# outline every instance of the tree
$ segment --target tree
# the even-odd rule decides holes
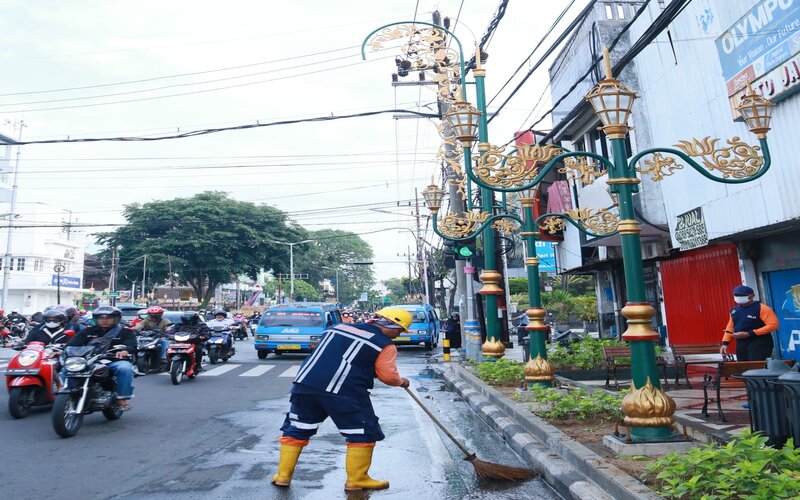
[[[276,272],[286,272],[288,267],[288,251],[275,241],[297,241],[307,234],[301,227],[288,223],[286,214],[273,207],[232,200],[224,192],[204,192],[189,198],[179,198],[125,206],[123,214],[128,224],[98,237],[98,241],[107,246],[106,252],[113,247],[119,248],[121,277],[141,282],[144,256],[147,255],[147,283],[166,282],[170,268],[184,282],[191,286],[202,306],[207,305],[219,284],[227,282],[237,275],[244,274],[255,279],[261,269],[270,269]]]
[[[306,281],[295,279],[294,286],[295,290],[294,297],[294,301],[302,302],[306,301],[313,302],[320,301],[320,293],[316,288]],[[267,281],[263,287],[263,293],[268,297],[277,298],[277,292],[278,280],[275,279]],[[289,280],[283,280],[281,284],[283,297],[288,300],[291,289],[291,284]]]
[[[373,252],[369,244],[355,233],[338,230],[325,229],[316,231],[308,232],[303,239],[309,239],[314,241],[295,247],[295,274],[305,273],[309,275],[308,281],[316,285],[325,279],[335,281],[337,267],[340,282],[335,284],[339,295],[339,300],[343,303],[350,303],[355,301],[360,297],[361,293],[369,291],[375,283],[374,273],[370,265],[354,265],[353,262],[370,262],[373,257]]]

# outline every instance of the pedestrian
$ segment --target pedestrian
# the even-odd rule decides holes
[[[445,321],[442,328],[446,339],[448,339],[450,344],[450,348],[457,349],[461,349],[461,333],[460,316],[458,312],[452,312],[450,316]]]
[[[373,409],[369,393],[375,377],[390,386],[409,387],[409,380],[399,375],[396,364],[397,348],[391,341],[409,328],[412,322],[412,313],[400,308],[384,308],[376,313],[375,318],[365,323],[339,324],[325,331],[317,348],[301,365],[291,389],[290,409],[281,428],[283,434],[278,440],[281,444],[278,472],[272,478],[272,483],[278,486],[289,486],[298,459],[303,449],[325,419],[330,416],[347,443],[345,491],[388,489],[389,481],[375,480],[368,475],[375,443],[385,438]]]
[[[738,305],[730,310],[730,318],[724,332],[720,353],[726,354],[731,339],[736,339],[736,361],[757,361],[764,360],[772,355],[773,347],[773,341],[771,332],[778,330],[779,324],[776,314],[770,307],[754,299],[754,291],[751,287],[740,285],[733,289],[734,300]]]

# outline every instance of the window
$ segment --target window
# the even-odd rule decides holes
[[[43,272],[44,270],[44,261],[41,259],[34,259],[33,264],[35,273],[36,272]]]
[[[611,5],[605,5],[605,11],[607,20],[608,19],[613,19],[613,10]]]
[[[625,19],[625,13],[624,6],[621,4],[617,4],[616,7],[617,7],[617,11],[618,19]]]
[[[24,258],[17,258],[17,263],[16,270],[20,271],[24,271],[25,269],[26,259]]]

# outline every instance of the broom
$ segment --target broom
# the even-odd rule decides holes
[[[470,453],[445,427],[407,386],[405,390],[432,420],[461,451],[465,456],[465,460],[469,462],[473,465],[475,472],[480,478],[495,480],[527,480],[533,478],[537,473],[526,469],[491,463],[478,459],[475,453]]]

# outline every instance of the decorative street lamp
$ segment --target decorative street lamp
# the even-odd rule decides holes
[[[457,139],[461,142],[463,147],[470,148],[477,138],[479,130],[480,120],[483,114],[468,102],[462,101],[458,101],[451,105],[449,110],[444,115],[444,119],[448,121]]]

